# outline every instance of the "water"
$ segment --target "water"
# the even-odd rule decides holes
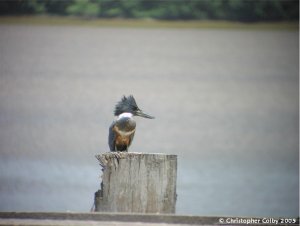
[[[109,125],[113,119],[114,104],[125,94],[134,94],[138,104],[145,112],[155,116],[155,120],[137,119],[138,128],[130,150],[149,153],[178,154],[177,214],[251,216],[297,216],[299,211],[298,88],[298,48],[298,32],[283,31],[204,30],[182,29],[135,29],[0,25],[0,211],[89,211],[93,201],[93,194],[99,187],[100,168],[94,155],[108,151],[107,138]]]

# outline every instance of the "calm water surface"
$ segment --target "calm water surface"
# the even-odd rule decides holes
[[[177,214],[252,216],[297,216],[299,211],[298,88],[298,48],[298,32],[284,31],[202,30],[184,29],[143,29],[19,26],[0,25],[0,211],[89,211],[93,201],[93,194],[99,187],[100,168],[94,155],[108,151],[107,138],[109,125],[113,119],[113,107],[123,94],[133,94],[141,108],[147,113],[156,116],[155,120],[137,119],[138,127],[131,151],[154,153],[178,154]]]

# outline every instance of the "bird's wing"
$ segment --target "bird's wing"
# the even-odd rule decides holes
[[[113,132],[113,128],[115,124],[115,122],[113,122],[109,128],[109,133],[108,142],[110,149],[110,151],[116,151],[115,148],[115,142],[116,136],[114,130]]]

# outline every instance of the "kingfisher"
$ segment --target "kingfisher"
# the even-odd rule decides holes
[[[110,151],[115,152],[115,151],[124,152],[128,152],[128,149],[131,144],[133,140],[136,128],[136,123],[133,118],[133,116],[138,116],[150,119],[154,119],[154,117],[144,113],[137,105],[134,97],[131,95],[127,97],[125,96],[122,97],[121,101],[118,102],[115,107],[114,114],[117,118],[111,125],[109,129],[109,135],[108,140]]]

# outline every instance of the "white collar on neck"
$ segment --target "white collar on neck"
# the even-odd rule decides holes
[[[132,118],[133,116],[133,114],[128,112],[125,112],[121,114],[118,116],[118,119],[122,118],[126,118],[124,117],[128,118]]]

